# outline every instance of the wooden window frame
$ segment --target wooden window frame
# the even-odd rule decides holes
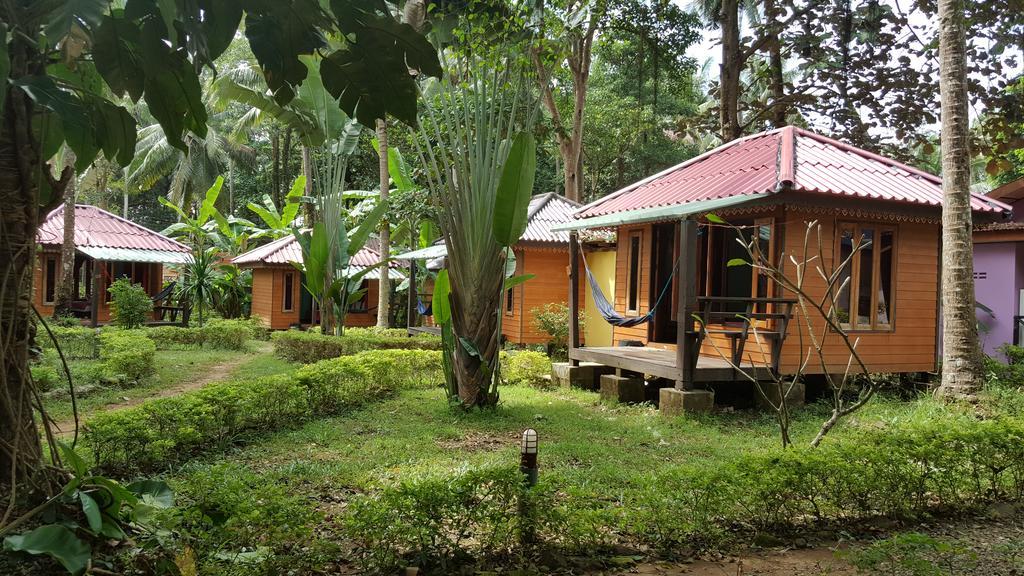
[[[834,260],[836,265],[840,264],[842,230],[847,229],[852,231],[854,240],[864,239],[864,230],[872,230],[872,241],[870,318],[868,325],[861,325],[856,322],[859,300],[861,263],[860,250],[850,263],[849,302],[849,320],[841,325],[849,333],[874,333],[895,332],[897,278],[898,268],[898,244],[899,234],[897,225],[878,222],[837,221],[835,228]],[[881,277],[881,262],[880,239],[883,232],[892,232],[891,257],[891,286],[888,307],[888,322],[883,324],[878,321],[878,295]]]
[[[42,273],[43,275],[43,286],[42,301],[43,305],[55,305],[58,290],[57,281],[59,273],[56,255],[46,255],[43,259]],[[50,262],[53,262],[53,274],[51,275],[48,270]],[[52,298],[48,300],[47,297],[51,287],[52,282]]]
[[[291,271],[287,271],[283,273],[282,282],[282,288],[283,292],[282,296],[282,313],[290,313],[295,311],[294,303],[295,305],[295,282],[294,278],[295,272]],[[291,301],[289,307],[289,299]],[[291,284],[289,289],[289,283]]]
[[[640,297],[641,293],[640,288],[642,269],[641,269],[643,257],[643,230],[636,230],[629,233],[629,240],[627,245],[626,280],[625,304],[627,313],[637,313],[640,305]],[[637,253],[635,257],[633,255],[633,244],[634,238],[637,242]],[[632,293],[636,293],[635,302],[630,302],[630,297]],[[634,279],[633,275],[633,269],[635,264],[636,270],[636,275]]]

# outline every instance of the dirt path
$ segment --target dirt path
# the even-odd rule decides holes
[[[97,413],[118,410],[134,406],[151,399],[171,397],[202,388],[208,384],[225,380],[242,365],[251,360],[257,355],[268,352],[270,348],[268,344],[259,342],[255,350],[236,355],[225,361],[213,364],[202,368],[193,377],[172,386],[155,391],[149,395],[125,399],[121,401],[107,404],[86,414],[79,414],[80,423],[84,423],[88,417]],[[58,436],[69,436],[73,434],[75,422],[73,416],[57,421],[54,425],[54,429]]]

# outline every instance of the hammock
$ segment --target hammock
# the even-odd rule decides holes
[[[614,326],[627,328],[646,323],[653,319],[657,310],[666,294],[670,291],[673,279],[678,268],[678,261],[676,262],[668,279],[661,291],[653,307],[645,314],[641,316],[629,317],[623,316],[617,312],[602,291],[596,279],[590,270],[585,257],[581,256],[596,306],[602,317],[610,324]]]
[[[417,297],[417,310],[420,316],[432,316],[432,302],[426,303],[421,299]]]

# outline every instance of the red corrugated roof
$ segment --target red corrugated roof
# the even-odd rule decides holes
[[[190,251],[187,246],[159,233],[94,206],[81,204],[75,206],[75,220],[74,241],[77,248],[90,247],[164,251],[168,252],[185,253]],[[38,229],[37,242],[43,245],[61,245],[63,241],[64,220],[63,213],[64,208],[61,206],[49,213]]]
[[[532,197],[528,209],[528,225],[520,241],[558,243],[569,243],[569,232],[555,232],[550,229],[553,225],[573,222],[573,214],[581,205],[557,194],[552,192]]]
[[[627,187],[583,207],[575,216],[581,218],[597,216],[629,210],[677,205],[697,201],[778,191],[782,189],[902,202],[939,207],[942,199],[941,181],[938,177],[890,159],[796,127],[785,127],[736,140]],[[972,194],[971,209],[981,212],[1000,212],[1009,210],[1009,206],[978,194]]]
[[[233,263],[240,265],[268,264],[287,265],[294,262],[301,263],[302,259],[301,249],[294,236],[289,235],[242,254],[232,259]],[[353,256],[350,261],[350,266],[359,267],[372,266],[380,261],[379,252],[369,247],[364,247]],[[400,268],[399,263],[393,261],[389,263],[389,268]]]

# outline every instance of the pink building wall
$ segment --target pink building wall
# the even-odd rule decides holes
[[[1020,292],[1024,287],[1024,242],[1002,241],[1004,242],[975,242],[974,247],[975,299],[979,303],[991,309],[991,313],[979,308],[976,312],[979,324],[979,338],[985,353],[1002,359],[1002,355],[998,353],[998,348],[1004,344],[1013,342],[1014,316],[1024,314],[1019,306]],[[1014,207],[1013,221],[1024,221],[1024,201],[1018,201]]]

